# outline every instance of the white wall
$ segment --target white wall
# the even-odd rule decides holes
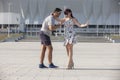
[[[86,16],[89,17],[90,24],[96,24],[94,25],[98,24],[103,25],[105,24],[118,25],[120,21],[119,18],[119,13],[120,15],[119,11],[120,7],[118,4],[119,0],[34,0],[34,3],[33,0],[3,0],[3,2],[4,12],[8,12],[8,3],[12,3],[11,8],[11,12],[22,14],[20,13],[23,11],[24,18],[25,20],[29,18],[31,23],[39,22],[39,24],[41,24],[45,17],[49,15],[49,13],[53,11],[54,8],[59,7],[62,9],[64,9],[64,6],[68,6],[67,7],[72,9],[73,13],[74,16],[82,23],[83,23],[87,20]],[[100,12],[100,15],[96,15],[100,17],[97,17],[97,19],[95,19],[96,14],[98,14],[95,10],[101,10]],[[100,1],[102,3],[101,7],[96,5],[94,4],[99,4]],[[62,13],[61,17],[64,17]],[[21,8],[20,10],[20,6],[21,4]],[[30,19],[33,18],[34,15],[34,19]],[[92,8],[89,7],[92,6]],[[102,11],[101,9],[99,8],[102,8]],[[34,20],[39,20],[37,21]],[[0,5],[1,7],[1,3]],[[96,6],[93,6],[94,5]],[[97,9],[94,9],[95,8]]]
[[[3,12],[3,2],[4,1],[0,0],[0,12]]]
[[[0,24],[19,24],[20,22],[20,15],[15,13],[0,13]]]

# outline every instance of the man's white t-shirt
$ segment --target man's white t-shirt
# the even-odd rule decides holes
[[[48,27],[51,25],[55,25],[55,20],[52,15],[48,15],[50,16],[46,17],[42,24],[42,26],[41,31],[42,31],[47,35],[49,36],[50,35],[50,31]]]

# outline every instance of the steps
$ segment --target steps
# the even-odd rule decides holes
[[[105,38],[101,36],[102,37],[92,36],[78,36],[77,38],[78,42],[92,42],[105,43],[112,43],[110,41]]]
[[[77,36],[77,42],[93,42],[98,43],[96,42],[101,43],[112,43],[110,41],[105,38],[101,36],[96,37],[98,36]],[[27,37],[24,39],[19,41],[22,42],[40,42],[40,38],[38,37]],[[64,37],[62,36],[49,36],[51,37],[51,41],[54,42],[63,42],[64,41]]]

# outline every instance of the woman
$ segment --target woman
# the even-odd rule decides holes
[[[80,24],[77,19],[73,16],[72,11],[72,10],[67,8],[64,12],[65,16],[65,18],[61,19],[56,19],[59,21],[64,24],[65,29],[64,32],[65,33],[64,36],[65,41],[64,44],[66,47],[67,54],[69,59],[68,62],[68,64],[67,69],[71,69],[74,68],[73,55],[73,45],[76,41],[75,36],[74,25],[77,25],[79,27],[84,27],[88,26],[88,23],[84,24]]]

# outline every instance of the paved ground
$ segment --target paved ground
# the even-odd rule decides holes
[[[39,62],[40,44],[39,42],[3,42],[5,43],[0,43],[0,80],[120,80],[120,44],[118,43],[77,43],[74,47],[74,58],[75,68],[72,70],[66,70],[67,62],[67,57],[65,49],[62,42],[54,42],[53,45],[54,49],[53,56],[53,62],[61,68],[55,69],[39,69],[38,66]],[[48,65],[47,59],[47,55],[46,53],[45,64]]]

